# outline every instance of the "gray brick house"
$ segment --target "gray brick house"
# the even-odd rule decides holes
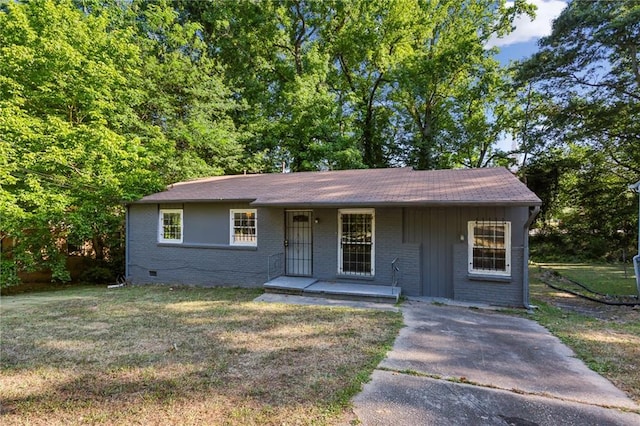
[[[259,286],[278,275],[373,285],[390,285],[394,277],[405,295],[438,297],[508,306],[528,306],[528,229],[539,209],[541,200],[505,168],[424,171],[415,171],[408,168],[223,176],[177,183],[162,191],[127,205],[127,240],[126,275],[134,283]],[[401,272],[392,272],[393,261]]]

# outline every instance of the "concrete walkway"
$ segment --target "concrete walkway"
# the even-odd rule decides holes
[[[500,425],[640,425],[640,415],[628,410],[640,410],[639,406],[605,379],[589,369],[564,345],[544,328],[533,321],[484,311],[409,301],[402,306],[406,327],[401,330],[392,350],[373,373],[372,379],[354,399],[354,412],[364,425],[422,425],[429,424],[448,425],[469,424]]]

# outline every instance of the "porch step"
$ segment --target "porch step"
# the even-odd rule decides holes
[[[397,303],[401,293],[401,288],[389,286],[356,284],[336,282],[321,282],[319,281],[304,289],[303,295],[351,300],[362,300],[386,303]]]
[[[266,292],[302,295],[304,289],[317,282],[317,279],[305,277],[301,277],[279,276],[264,284],[263,286]]]
[[[399,287],[347,283],[343,282],[330,282],[318,281],[312,278],[298,277],[289,277],[281,276],[264,284],[265,291],[271,293],[277,293],[292,294],[316,297],[321,297],[346,300],[354,300],[387,303],[397,303],[401,294],[401,288]]]

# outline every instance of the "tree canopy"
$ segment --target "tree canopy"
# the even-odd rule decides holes
[[[559,246],[568,247],[569,253],[575,256],[621,258],[621,251],[632,252],[637,235],[637,199],[626,187],[640,178],[640,4],[636,1],[612,2],[571,2],[555,22],[551,36],[541,39],[539,51],[519,66],[520,80],[532,85],[536,91],[529,127],[525,133],[536,153],[525,169],[529,184],[546,200],[546,219],[553,217],[560,220],[560,227],[545,229],[564,240]]]
[[[128,132],[128,123],[133,121],[134,107],[139,94],[129,80],[137,78],[141,60],[139,47],[131,42],[132,32],[124,29],[107,30],[110,22],[104,17],[87,16],[70,5],[44,1],[25,4],[8,4],[0,19],[0,142],[4,152],[3,177],[0,193],[3,237],[9,235],[17,244],[13,251],[14,258],[21,269],[31,269],[44,265],[51,268],[55,279],[68,279],[61,245],[63,241],[92,241],[98,258],[103,257],[104,249],[121,219],[122,201],[135,199],[146,192],[160,187],[161,179],[153,172],[154,160],[142,139]],[[11,281],[10,269],[3,267],[3,280]]]
[[[3,258],[2,282],[15,281],[15,271],[51,267],[54,279],[69,279],[65,266],[65,242],[91,242],[95,259],[117,263],[125,203],[178,180],[225,173],[315,170],[410,165],[421,168],[492,165],[502,156],[495,147],[500,135],[511,130],[509,73],[492,57],[497,51],[484,48],[489,36],[508,33],[513,16],[533,10],[521,0],[512,5],[486,0],[426,2],[414,0],[259,1],[241,0],[230,2],[83,0],[38,0],[4,3],[0,10],[0,166],[1,234],[15,243],[11,259]]]
[[[67,280],[69,276],[65,266],[66,243],[90,242],[96,260],[116,260],[123,220],[124,203],[160,189],[169,181],[240,170],[241,148],[231,115],[237,104],[217,75],[217,68],[197,34],[198,25],[184,26],[177,23],[177,13],[165,4],[150,5],[134,13],[134,9],[108,13],[87,13],[68,1],[55,2],[43,0],[26,3],[8,3],[0,15],[0,144],[3,155],[3,179],[0,187],[2,236],[10,237],[15,244],[11,259],[4,259],[2,282],[15,282],[15,271],[50,267],[54,279]]]
[[[638,103],[640,76],[638,71],[639,9],[637,2],[572,2],[554,24],[553,34],[541,41],[539,52],[526,61],[507,68],[496,61],[497,48],[487,48],[489,38],[508,34],[517,15],[534,15],[534,7],[521,0],[512,2],[487,0],[381,0],[261,0],[213,1],[163,0],[38,0],[2,3],[0,11],[0,237],[13,240],[12,258],[3,257],[2,284],[15,281],[16,271],[50,267],[55,279],[67,280],[64,243],[91,242],[94,258],[118,271],[125,204],[175,181],[216,174],[410,166],[420,169],[514,165],[518,159],[529,184],[546,200],[546,217],[559,217],[576,232],[591,234],[596,242],[628,234],[632,222],[626,219],[631,200],[621,183],[637,179],[640,169]],[[512,136],[520,145],[514,154],[501,149],[498,142]]]

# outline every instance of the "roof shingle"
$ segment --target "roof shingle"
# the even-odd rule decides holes
[[[336,171],[220,176],[172,184],[164,191],[144,197],[136,203],[198,202],[227,201],[247,201],[256,206],[285,206],[290,207],[313,206],[361,206],[408,205],[541,205],[541,200],[510,172],[504,168],[463,169],[426,171],[415,171],[410,168],[391,168]]]

